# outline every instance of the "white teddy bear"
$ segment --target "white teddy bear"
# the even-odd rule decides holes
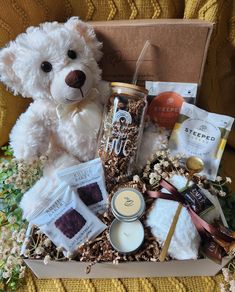
[[[33,101],[26,112],[22,114],[14,126],[10,135],[10,144],[13,149],[15,157],[27,161],[37,158],[41,155],[48,154],[49,162],[45,171],[46,175],[28,192],[24,196],[21,204],[26,215],[33,206],[32,194],[49,184],[49,180],[55,180],[55,170],[67,166],[92,159],[95,154],[97,143],[97,137],[101,122],[104,101],[110,93],[109,83],[101,81],[101,71],[97,63],[102,55],[101,50],[102,44],[97,40],[93,28],[76,17],[71,17],[64,25],[56,22],[42,24],[38,27],[29,27],[26,32],[21,34],[0,51],[0,79],[15,94],[20,94],[24,97],[31,97]]]
[[[51,147],[50,157],[57,156],[58,151],[68,153],[80,161],[86,161],[94,157],[96,146],[96,140],[102,116],[102,99],[110,93],[101,80],[101,71],[97,63],[102,55],[100,49],[102,44],[97,40],[93,29],[76,17],[72,17],[66,23],[62,24],[56,22],[44,23],[38,27],[29,27],[26,32],[21,34],[5,48],[0,51],[0,70],[1,80],[16,94],[20,93],[24,97],[30,97],[34,100],[25,113],[20,116],[10,135],[10,143],[14,151],[15,157],[19,159],[30,160],[48,152]]]
[[[22,114],[16,123],[10,135],[10,142],[16,158],[29,161],[46,154],[50,159],[44,171],[44,175],[29,191],[25,193],[21,202],[24,218],[28,216],[45,194],[46,198],[56,184],[56,170],[94,158],[97,145],[97,138],[102,118],[103,106],[106,99],[110,94],[110,87],[108,83],[101,80],[101,70],[97,63],[102,56],[101,49],[102,45],[97,39],[93,28],[76,17],[72,17],[66,23],[50,22],[44,23],[37,27],[30,27],[0,51],[0,79],[15,94],[20,94],[24,97],[31,97],[33,101],[26,112]],[[143,165],[149,155],[159,148],[162,141],[154,139],[160,135],[157,131],[146,131],[141,156]]]

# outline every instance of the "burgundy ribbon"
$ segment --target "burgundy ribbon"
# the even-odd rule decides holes
[[[160,198],[168,200],[176,201],[182,203],[184,207],[186,207],[191,217],[194,224],[198,231],[202,236],[204,235],[208,235],[208,233],[213,237],[215,237],[229,243],[233,241],[234,241],[234,239],[226,234],[221,232],[218,228],[213,225],[208,223],[199,216],[194,211],[186,202],[184,198],[173,185],[168,182],[164,180],[161,180],[160,185],[164,188],[170,192],[170,194],[164,193],[160,191],[146,191],[146,192],[150,197],[155,198]]]

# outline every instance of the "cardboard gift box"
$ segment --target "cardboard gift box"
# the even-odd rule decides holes
[[[91,22],[95,29],[98,39],[103,42],[103,57],[101,63],[103,74],[103,79],[109,81],[131,82],[134,74],[137,59],[146,41],[149,40],[151,45],[147,50],[140,68],[138,81],[140,85],[144,85],[145,80],[155,81],[188,82],[201,84],[202,77],[211,35],[213,27],[213,23],[196,20],[167,19],[157,20],[151,20],[138,20],[99,22]]]
[[[166,20],[145,20],[123,21],[95,22],[91,22],[95,29],[98,39],[103,42],[103,51],[104,55],[101,62],[101,66],[103,71],[103,79],[110,81],[131,82],[139,55],[146,41],[149,40],[151,45],[148,49],[141,64],[138,77],[138,84],[143,85],[146,80],[161,81],[184,82],[197,83],[200,87],[208,48],[213,26],[213,23],[195,20]],[[34,260],[26,259],[25,262],[32,270],[38,278],[114,278],[166,276],[198,276],[205,275],[209,276],[217,274],[231,259],[230,257],[224,257],[220,266],[208,259],[190,260],[180,261],[174,260],[162,263],[156,262],[132,262],[115,264],[111,263],[98,263],[92,266],[90,274],[86,274],[87,263],[71,261],[63,262],[59,262],[51,261],[46,267],[42,260]]]
[[[51,261],[46,266],[42,260],[32,260],[26,259],[25,262],[28,266],[38,278],[111,278],[130,278],[149,277],[194,276],[212,276],[217,274],[233,258],[229,257],[224,257],[220,266],[209,259],[189,260],[174,260],[166,262],[132,262],[115,264],[111,263],[98,263],[92,266],[90,273],[86,274],[86,270],[88,263],[72,261],[62,262]]]

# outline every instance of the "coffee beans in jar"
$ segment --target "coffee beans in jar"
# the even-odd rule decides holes
[[[99,140],[98,153],[103,162],[105,170],[106,178],[108,185],[116,182],[127,177],[132,174],[138,155],[138,150],[141,140],[143,129],[144,118],[148,101],[146,99],[148,91],[141,87],[131,84],[113,82],[111,84],[112,90],[112,94],[107,103],[105,109],[103,127]]]

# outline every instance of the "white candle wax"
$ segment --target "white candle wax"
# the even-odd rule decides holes
[[[125,222],[115,219],[112,224],[110,228],[110,241],[113,247],[118,251],[124,253],[129,253],[133,251],[134,251],[140,247],[144,239],[144,229],[142,223],[138,220],[131,222]]]

